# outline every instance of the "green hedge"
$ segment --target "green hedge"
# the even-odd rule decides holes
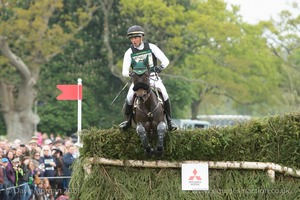
[[[72,193],[72,198],[89,199],[207,199],[211,198],[216,199],[251,199],[280,199],[294,199],[300,195],[300,179],[277,174],[275,183],[271,183],[265,171],[226,170],[210,170],[210,192],[188,191],[181,191],[181,169],[154,169],[114,167],[95,164],[91,174],[86,177],[83,170],[84,159],[91,157],[103,157],[111,159],[138,160],[153,160],[157,158],[148,158],[144,156],[141,143],[135,131],[121,132],[115,127],[108,130],[101,130],[94,128],[83,131],[82,136],[83,146],[80,150],[80,159],[75,163],[71,183],[71,189],[78,191]],[[170,161],[196,160],[203,161],[248,161],[271,162],[294,168],[300,169],[300,113],[290,113],[285,115],[254,119],[246,123],[224,128],[212,127],[206,130],[196,130],[171,132],[166,135],[165,155],[160,159]]]

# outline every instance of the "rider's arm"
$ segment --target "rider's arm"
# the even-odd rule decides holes
[[[152,52],[158,60],[160,60],[162,67],[165,68],[169,65],[169,60],[166,56],[155,44],[149,43],[149,46],[152,51]]]
[[[124,56],[123,60],[122,75],[125,77],[129,77],[129,72],[131,64],[131,57],[132,51],[130,47],[125,53]]]

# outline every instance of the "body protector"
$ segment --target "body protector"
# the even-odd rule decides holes
[[[136,62],[143,61],[148,55],[148,64],[151,70],[154,70],[154,66],[157,66],[157,59],[150,49],[149,44],[148,42],[144,42],[144,48],[141,50],[138,49],[133,47],[133,44],[131,47],[133,53],[131,54],[131,58],[135,60]],[[160,77],[155,74],[154,71],[150,75],[150,85],[153,87],[159,88],[162,93],[164,101],[168,100],[169,97],[166,89]],[[132,83],[128,91],[128,93],[126,99],[129,105],[132,105],[133,103],[134,93],[133,89],[134,85]]]

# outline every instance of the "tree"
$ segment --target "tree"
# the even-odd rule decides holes
[[[74,39],[74,35],[84,27],[88,23],[91,18],[95,8],[89,1],[85,1],[86,5],[79,8],[75,12],[70,14],[63,12],[64,4],[62,0],[49,1],[45,0],[33,1],[26,1],[10,0],[1,2],[0,43],[0,49],[1,53],[0,62],[5,73],[1,74],[0,91],[1,110],[4,114],[4,118],[7,129],[7,137],[11,140],[18,138],[28,140],[33,134],[34,128],[39,121],[39,117],[32,111],[36,96],[35,86],[39,80],[39,73],[43,64],[47,63],[50,59],[62,51],[65,44]]]
[[[234,8],[233,12],[226,10],[226,5],[223,1],[217,0],[213,0],[185,3],[181,5],[174,1],[163,1],[159,0],[138,2],[141,6],[138,7],[132,6],[138,3],[135,0],[131,1],[121,1],[123,6],[122,14],[126,16],[136,17],[136,21],[146,28],[146,37],[155,40],[167,53],[171,61],[172,69],[166,69],[175,79],[172,81],[187,81],[191,90],[189,97],[191,118],[196,118],[202,107],[205,107],[206,102],[217,102],[223,99],[226,101],[230,100],[232,105],[238,107],[247,107],[244,112],[253,112],[254,107],[250,106],[258,103],[271,101],[273,94],[267,93],[271,91],[275,92],[278,85],[278,68],[280,64],[270,51],[263,36],[264,28],[259,26],[252,26],[242,22],[240,17],[237,14],[238,8]],[[174,87],[168,91],[176,90],[177,84],[170,84]],[[184,107],[184,105],[177,102],[179,107]],[[266,94],[269,94],[266,99]]]
[[[73,82],[79,77],[83,79],[83,104],[82,108],[83,118],[82,129],[94,126],[101,128],[109,128],[119,123],[123,120],[122,107],[126,94],[126,90],[122,93],[112,106],[111,103],[117,94],[128,80],[124,79],[121,75],[121,70],[118,68],[123,57],[124,51],[128,48],[130,41],[125,37],[128,26],[120,16],[119,6],[116,1],[95,1],[99,6],[88,25],[75,36],[80,39],[81,43],[73,43],[65,46],[64,51],[60,54],[52,59],[41,71],[41,77],[43,81],[38,83],[39,93],[38,100],[46,103],[38,109],[41,120],[38,126],[39,131],[68,134],[74,133],[76,126],[74,126],[76,118],[76,104],[70,102],[56,101],[53,97],[53,86],[49,87],[50,83],[55,84]]]
[[[281,104],[278,108],[279,112],[295,111],[299,111],[300,95],[300,83],[299,79],[300,71],[299,65],[300,61],[300,37],[299,33],[300,19],[300,15],[296,16],[292,15],[291,11],[283,10],[278,17],[280,17],[277,21],[273,20],[266,26],[266,30],[265,37],[267,38],[269,46],[275,56],[282,61],[282,65],[281,72],[284,78],[281,84],[282,95],[280,96],[279,101]],[[300,11],[296,2],[293,5],[293,9]]]

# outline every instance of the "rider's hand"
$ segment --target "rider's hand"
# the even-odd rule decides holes
[[[159,66],[155,66],[154,68],[154,72],[159,73],[164,69],[161,65]]]
[[[129,77],[133,77],[134,73],[132,70],[130,73],[129,71]]]

